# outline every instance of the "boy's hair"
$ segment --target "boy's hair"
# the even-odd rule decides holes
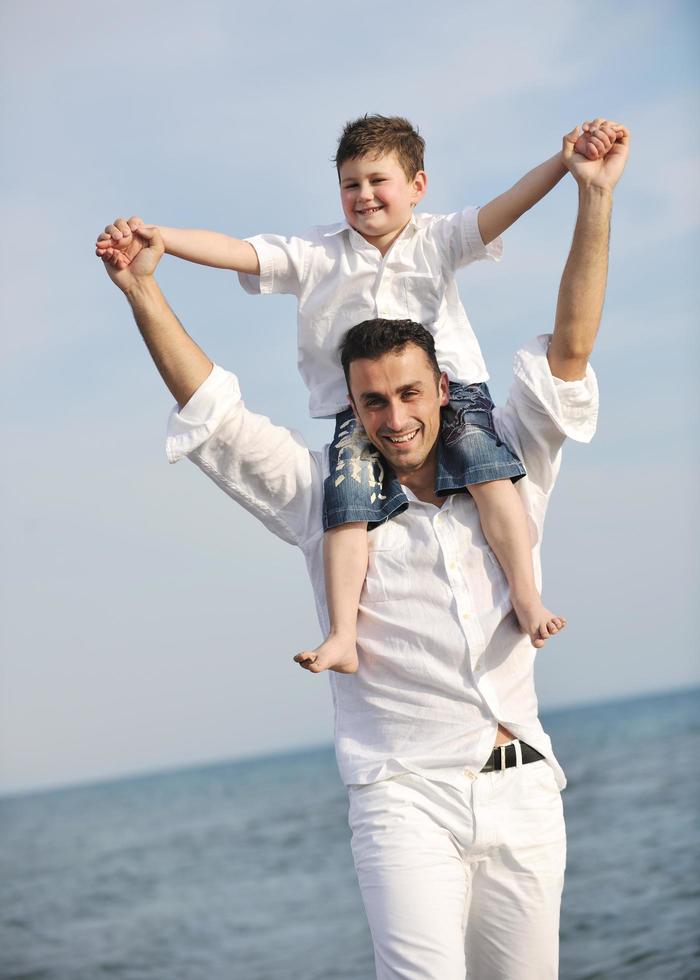
[[[346,124],[339,141],[334,162],[339,176],[341,165],[348,160],[366,156],[380,156],[394,151],[408,181],[412,180],[417,172],[424,169],[424,157],[425,141],[407,119],[400,117],[390,117],[374,114],[361,117]]]
[[[434,340],[429,331],[420,324],[410,320],[391,320],[378,318],[364,321],[351,328],[346,334],[340,346],[341,362],[349,392],[350,391],[349,372],[350,365],[353,361],[366,358],[374,360],[388,353],[401,353],[407,345],[412,344],[423,350],[431,367],[438,386],[441,372],[436,356]]]

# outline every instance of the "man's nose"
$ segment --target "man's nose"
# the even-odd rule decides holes
[[[407,417],[404,405],[400,401],[389,405],[387,411],[386,424],[387,428],[396,433],[401,433],[405,426]]]

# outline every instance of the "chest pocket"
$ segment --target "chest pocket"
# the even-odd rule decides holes
[[[396,521],[390,521],[368,533],[368,568],[361,599],[363,603],[379,602],[400,598],[408,583],[407,555],[409,544],[409,536],[405,527]]]
[[[403,285],[406,291],[409,314],[414,321],[422,324],[428,328],[435,323],[439,315],[444,288],[441,277],[432,273],[425,273],[413,272],[405,278]]]

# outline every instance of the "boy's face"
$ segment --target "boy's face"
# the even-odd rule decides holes
[[[424,171],[419,171],[412,180],[408,179],[394,152],[380,156],[365,156],[345,161],[340,168],[340,187],[342,207],[347,222],[369,242],[381,250],[389,245],[410,220],[413,206],[423,197],[427,184],[427,176]]]

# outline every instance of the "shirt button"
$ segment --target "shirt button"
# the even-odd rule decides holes
[[[450,562],[448,568],[451,570],[455,570],[456,568],[456,564],[453,560],[453,562]]]
[[[471,770],[469,769],[465,769],[464,771],[464,775],[469,779],[473,781],[477,778],[475,773]]]
[[[481,669],[481,664],[477,663],[474,668],[475,672],[480,672],[482,668]]]
[[[465,620],[469,620],[470,618],[470,613],[466,612],[465,611],[462,615],[462,618]]]

